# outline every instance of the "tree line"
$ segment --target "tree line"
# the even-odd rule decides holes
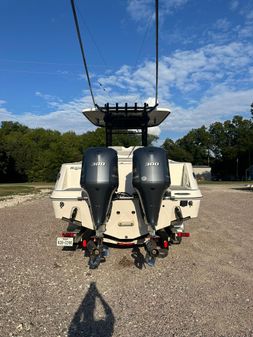
[[[89,147],[105,146],[105,129],[99,128],[94,131],[89,131],[79,136],[73,132],[61,133],[58,131],[40,128],[32,129],[17,122],[5,121],[1,123],[0,134],[0,183],[15,182],[23,182],[44,181],[49,182],[55,180],[60,168],[61,164],[68,162],[76,162],[82,160],[83,152]],[[135,134],[127,135],[118,134],[113,136],[113,144],[128,147],[131,145],[140,145],[140,136]],[[148,142],[150,143],[157,137],[149,135]]]
[[[250,178],[246,170],[253,164],[253,123],[251,119],[245,119],[240,116],[234,116],[232,120],[228,120],[223,123],[219,122],[215,122],[207,128],[203,126],[199,128],[191,130],[188,134],[175,142],[170,139],[166,139],[163,146],[168,153],[170,158],[177,161],[187,161],[191,162],[195,165],[204,165],[211,166],[213,178],[217,180],[242,180]]]
[[[77,135],[73,132],[62,133],[52,130],[48,130],[41,128],[33,129],[16,122],[5,121],[1,123],[0,134],[0,182],[54,181],[62,163],[69,162],[81,161],[85,149],[92,146],[105,146],[105,132],[103,128],[99,128],[94,131],[89,131],[81,135]],[[199,128],[191,130],[188,134],[176,141],[167,138],[162,145],[167,152],[170,159],[178,161],[185,161],[193,163],[193,165],[206,165],[211,166],[213,175],[217,179],[229,180],[240,179],[245,179],[246,169],[253,164],[253,125],[252,120],[243,118],[239,116],[235,116],[231,121],[219,122],[215,122],[207,128],[203,126]],[[113,144],[127,147],[131,145],[140,145],[141,139],[139,135],[132,134],[130,135],[114,135]],[[154,136],[149,136],[149,144],[154,143],[158,138]]]

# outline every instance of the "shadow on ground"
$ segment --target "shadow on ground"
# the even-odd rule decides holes
[[[69,327],[68,333],[68,337],[110,337],[113,335],[114,325],[115,319],[112,311],[110,307],[99,292],[96,286],[96,282],[92,282],[88,291],[80,306],[75,314]],[[96,307],[99,303],[102,310],[103,308],[103,318],[99,319],[96,319],[95,316],[97,308]]]

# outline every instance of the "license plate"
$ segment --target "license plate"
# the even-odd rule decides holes
[[[57,246],[69,247],[73,246],[73,238],[61,237],[57,237]]]

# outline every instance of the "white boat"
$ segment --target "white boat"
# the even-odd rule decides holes
[[[149,265],[153,265],[156,257],[166,257],[171,243],[180,243],[183,236],[189,236],[184,227],[184,221],[198,217],[201,195],[190,163],[178,162],[168,160],[166,152],[162,149],[157,147],[147,146],[147,127],[159,125],[170,113],[169,109],[145,106],[140,108],[136,105],[132,107],[110,107],[106,104],[105,108],[87,109],[82,112],[94,125],[106,128],[107,147],[90,148],[84,153],[83,162],[67,163],[62,165],[51,197],[56,218],[66,220],[69,226],[67,230],[57,240],[59,246],[66,246],[79,245],[83,247],[90,258],[89,263],[91,268],[97,267],[106,254],[108,244],[123,246],[136,246],[143,245],[146,250],[146,261]],[[129,148],[112,146],[112,134],[117,129],[129,130],[134,127],[141,129],[143,146]]]
[[[97,105],[93,93],[79,27],[74,1],[71,0],[72,9],[86,75],[94,107],[83,111],[84,116],[97,127],[104,127],[106,136],[106,147],[90,148],[85,151],[82,162],[78,163],[68,163],[62,165],[54,190],[51,196],[56,218],[67,220],[68,228],[57,240],[57,246],[69,246],[78,245],[83,247],[89,259],[89,268],[96,268],[108,253],[107,245],[111,244],[123,246],[144,246],[146,250],[146,263],[153,267],[156,257],[167,257],[169,245],[173,243],[181,243],[182,237],[190,235],[184,229],[184,221],[198,216],[201,195],[190,163],[181,163],[168,160],[165,150],[157,147],[148,146],[148,128],[160,125],[170,113],[170,109],[158,107],[158,0],[155,0],[156,34],[156,67],[155,96],[154,105],[150,106],[146,103],[142,106],[118,105],[112,106],[108,103],[103,107]],[[125,148],[113,146],[113,133],[122,133],[127,134],[137,131],[141,134],[141,142],[142,146]]]

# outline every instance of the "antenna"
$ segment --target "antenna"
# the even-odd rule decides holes
[[[89,87],[90,92],[94,106],[96,107],[96,105],[94,97],[93,92],[89,75],[88,68],[85,56],[84,49],[81,37],[81,35],[79,27],[78,20],[76,12],[74,0],[71,0],[72,11],[73,13],[75,24],[76,29],[80,46],[81,51],[82,55],[83,62],[85,69],[87,79]]]
[[[158,55],[158,46],[159,38],[158,33],[159,25],[158,25],[159,23],[158,18],[159,20],[158,5],[158,0],[155,0],[155,8],[156,26],[156,85],[155,102],[155,106],[159,105],[158,104]]]
[[[98,105],[96,104],[91,84],[88,68],[87,64],[83,45],[79,26],[78,19],[76,11],[75,4],[74,0],[71,0],[71,5],[76,29],[79,43],[81,51],[83,62],[86,74],[88,84],[93,103],[96,108],[100,109]],[[155,104],[154,108],[158,106],[158,70],[159,60],[158,62],[159,54],[159,4],[159,0],[155,0],[155,10],[156,32],[156,74],[155,95]]]

